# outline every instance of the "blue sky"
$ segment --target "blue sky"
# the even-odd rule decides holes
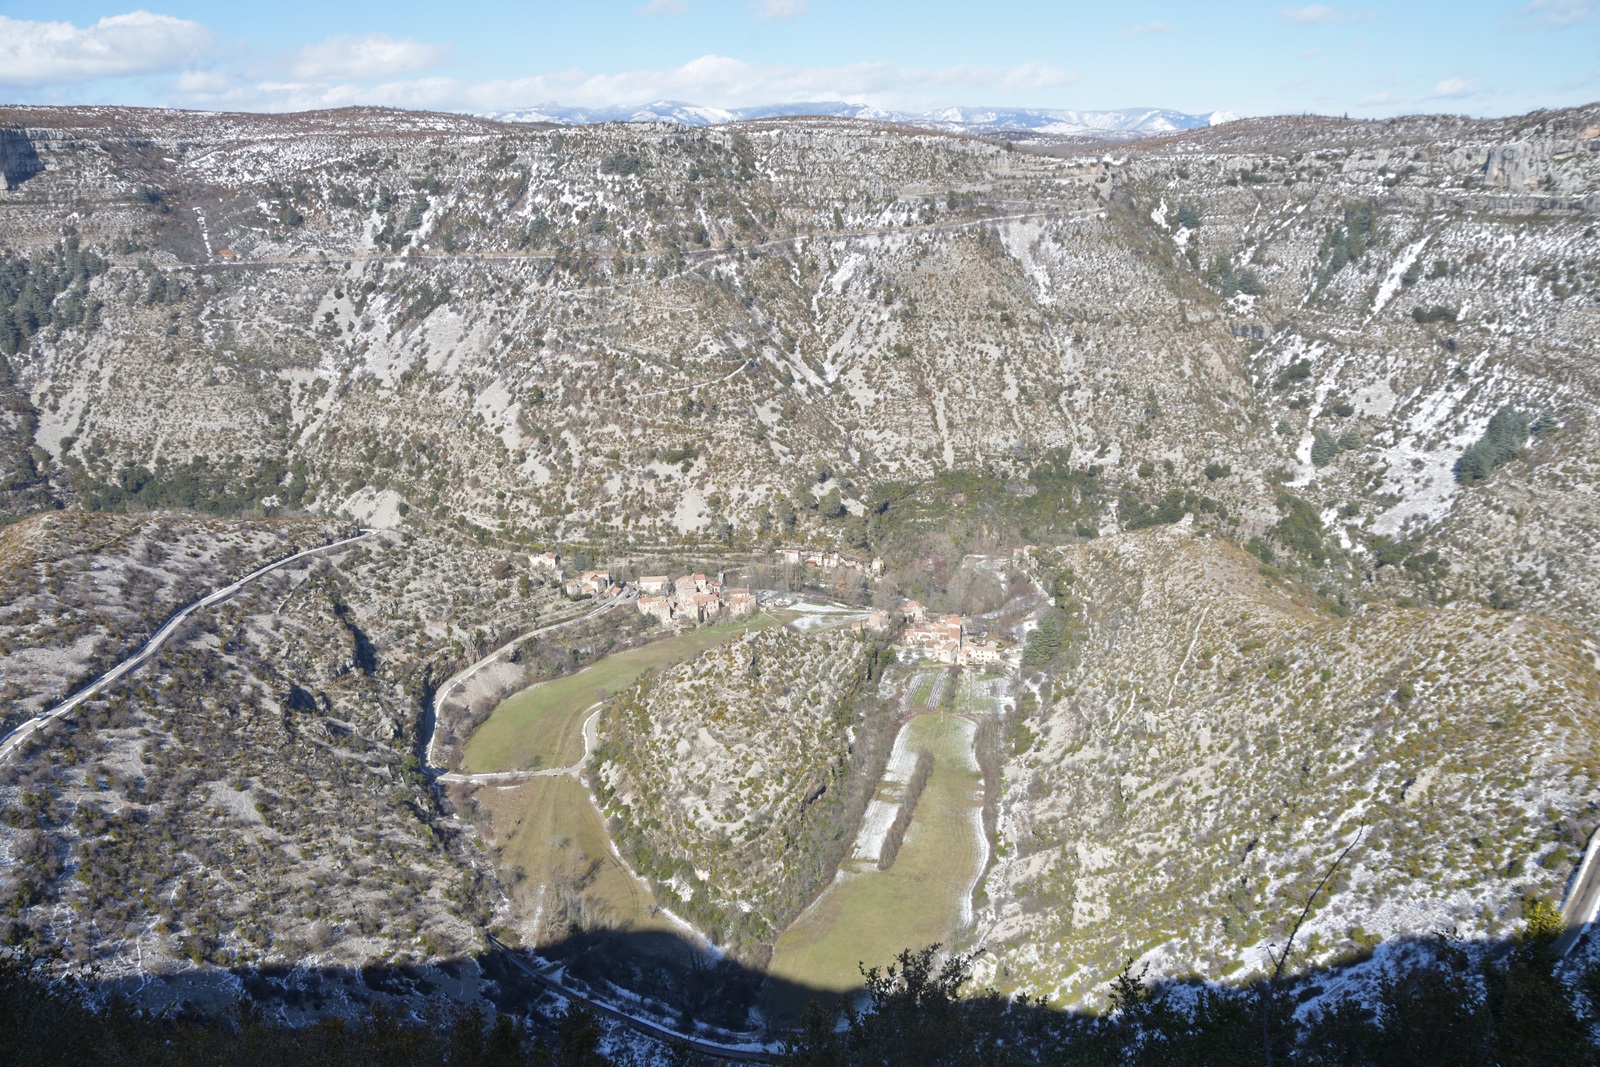
[[[485,112],[551,102],[595,108],[670,99],[717,107],[834,99],[914,112],[954,104],[1088,109],[1141,106],[1254,114],[1315,112],[1377,117],[1424,110],[1494,116],[1600,100],[1600,0],[1467,0],[1455,3],[1052,3],[1029,0],[638,0],[579,3],[326,2],[204,3],[181,0],[139,8],[73,0],[0,0],[0,103],[98,103],[276,110],[368,103]]]

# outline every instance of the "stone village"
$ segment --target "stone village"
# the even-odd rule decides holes
[[[561,586],[568,597],[634,595],[637,609],[664,625],[692,626],[744,618],[756,613],[763,596],[747,587],[726,586],[724,574],[644,575],[632,582],[616,582],[608,569],[592,569],[564,579]],[[906,598],[893,610],[873,609],[851,623],[856,627],[880,632],[904,624],[897,645],[904,654],[952,665],[997,666],[1014,661],[1019,650],[974,631],[972,621],[958,614],[930,614],[920,602]],[[849,567],[876,574],[882,573],[881,560],[866,564],[827,550],[788,547],[780,552],[785,563],[827,569]],[[559,555],[553,551],[531,556],[532,566],[562,575]]]

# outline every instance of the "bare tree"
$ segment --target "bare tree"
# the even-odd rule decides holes
[[[1367,830],[1367,826],[1362,826],[1355,837],[1344,849],[1334,861],[1318,884],[1308,896],[1302,909],[1281,952],[1276,956],[1273,970],[1261,987],[1260,997],[1265,1060],[1267,1067],[1272,1067],[1273,1055],[1270,1028],[1273,1002],[1276,996],[1276,986],[1287,963],[1299,930],[1308,917],[1316,899],[1327,885],[1350,852],[1363,840]]]

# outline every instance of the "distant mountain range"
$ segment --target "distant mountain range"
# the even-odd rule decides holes
[[[692,126],[706,126],[753,119],[798,115],[843,117],[899,123],[954,132],[1015,131],[1038,135],[1107,139],[1123,139],[1219,125],[1239,118],[1231,112],[1217,111],[1206,114],[1189,114],[1160,108],[1134,108],[1096,111],[1023,108],[982,108],[952,107],[921,113],[902,112],[843,102],[810,102],[727,109],[700,106],[674,101],[659,101],[638,107],[582,108],[550,104],[489,114],[495,120],[519,122],[547,122],[569,125],[615,122],[667,121]]]

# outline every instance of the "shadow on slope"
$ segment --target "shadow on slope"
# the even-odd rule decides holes
[[[24,130],[13,128],[0,128],[0,175],[4,180],[6,191],[13,191],[26,181],[44,170],[45,166]]]
[[[1600,963],[1562,963],[1553,950],[1560,923],[1535,911],[1526,930],[1501,942],[1468,944],[1428,937],[1384,944],[1374,958],[1344,969],[1315,969],[1281,982],[1231,987],[1196,981],[1145,983],[1130,969],[1110,985],[1108,1015],[1054,1010],[1042,1001],[960,994],[970,975],[970,957],[940,957],[931,949],[903,952],[894,968],[866,975],[861,1009],[840,1016],[819,993],[797,1030],[751,1027],[767,976],[670,935],[611,931],[577,934],[533,956],[498,947],[476,958],[415,967],[247,968],[50,986],[16,960],[0,964],[0,1031],[7,1035],[0,1062],[23,1064],[130,1063],[602,1064],[634,1061],[617,1040],[606,1042],[596,1013],[632,1017],[626,1028],[679,1064],[727,1059],[798,1064],[1152,1064],[1516,1064],[1597,1062],[1592,1025],[1600,1005]],[[150,1010],[152,986],[188,994],[163,1011]],[[569,1001],[554,992],[553,983],[577,995]],[[662,1040],[664,1029],[690,1040]]]

